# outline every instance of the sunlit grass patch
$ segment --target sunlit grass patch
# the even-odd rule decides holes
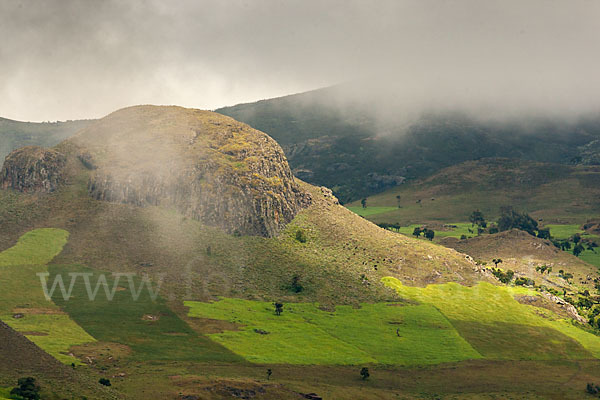
[[[68,232],[60,229],[46,228],[30,231],[20,237],[16,245],[0,253],[0,318],[14,329],[24,334],[41,348],[59,360],[67,364],[80,362],[74,357],[68,355],[68,351],[71,346],[95,341],[96,340],[80,327],[53,302],[45,298],[40,279],[37,273],[47,273],[47,263],[60,253],[68,238]]]
[[[61,252],[68,239],[69,234],[66,230],[51,228],[43,228],[27,232],[20,237],[16,245],[0,253],[0,267],[22,265],[43,265],[48,263],[57,255]]]
[[[386,285],[394,289],[403,297],[425,304],[435,305],[451,322],[465,339],[486,358],[499,359],[570,359],[600,357],[600,338],[575,326],[568,321],[560,319],[548,311],[521,304],[514,299],[515,294],[537,296],[537,292],[523,288],[512,288],[497,286],[484,282],[472,287],[468,287],[453,283],[430,285],[424,288],[406,286],[394,277],[387,277],[382,279]]]
[[[348,209],[357,214],[361,216],[367,217],[367,216],[385,213],[396,210],[398,208],[396,207],[368,207],[364,208],[361,206],[350,206],[352,207],[347,207]]]
[[[262,363],[323,364],[351,365],[365,363],[420,365],[480,358],[479,354],[463,339],[436,308],[429,305],[397,305],[385,303],[364,304],[358,309],[347,306],[338,306],[334,312],[321,311],[315,304],[305,303],[285,304],[283,315],[276,316],[272,304],[264,302],[225,298],[213,303],[206,303],[189,301],[185,303],[190,309],[189,316],[224,320],[240,324],[240,330],[213,334],[209,336],[250,361]]]
[[[65,314],[34,314],[32,315],[26,315],[19,319],[10,318],[10,316],[1,316],[0,318],[14,329],[24,334],[30,340],[48,353],[64,363],[69,364],[73,362],[81,363],[73,357],[69,355],[69,350],[72,346],[92,342],[96,340],[86,332]]]

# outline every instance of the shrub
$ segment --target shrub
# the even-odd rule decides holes
[[[432,241],[435,235],[435,234],[434,230],[430,229],[425,229],[424,231],[424,235],[428,240]]]
[[[19,396],[26,400],[40,400],[39,390],[40,392],[40,386],[36,384],[35,379],[31,377],[27,377],[18,379],[18,386],[11,390],[10,394],[14,396]]]
[[[99,381],[100,384],[109,387],[107,386],[111,386],[111,383],[109,379],[105,378],[100,378]]]
[[[302,229],[298,229],[296,232],[295,238],[298,242],[302,243],[306,243],[307,241],[307,237],[305,231]]]
[[[515,285],[522,286],[535,286],[535,281],[529,278],[525,277],[519,277],[515,279]]]
[[[369,369],[367,367],[363,367],[360,372],[361,378],[364,380],[368,379],[370,376]]]
[[[514,275],[514,271],[510,270],[509,270],[505,272],[500,269],[496,268],[492,268],[492,274],[498,278],[502,283],[509,284],[512,279]]]
[[[292,282],[291,283],[290,288],[293,292],[298,293],[302,292],[304,288],[300,282],[300,277],[296,275],[292,278]]]

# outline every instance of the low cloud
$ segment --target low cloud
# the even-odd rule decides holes
[[[0,116],[22,120],[57,120],[100,117],[116,109],[133,104],[174,104],[199,108],[213,108],[293,93],[345,82],[362,82],[353,89],[356,96],[381,101],[380,92],[386,92],[385,102],[406,113],[432,108],[459,108],[498,116],[528,113],[568,116],[597,111],[600,105],[600,54],[600,3],[592,1],[327,1],[102,1],[55,0],[43,1],[0,1]]]

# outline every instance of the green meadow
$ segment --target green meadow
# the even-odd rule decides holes
[[[0,400],[11,400],[17,398],[11,395],[10,394],[10,390],[11,392],[12,388],[0,388]]]
[[[57,255],[61,252],[68,239],[69,233],[63,229],[45,228],[41,228],[26,233],[20,237],[14,246],[1,252],[0,255],[0,267],[24,265],[44,265],[48,263]]]
[[[434,240],[443,238],[447,237],[451,237],[460,238],[461,236],[472,237],[477,235],[477,227],[473,227],[471,223],[449,223],[444,230],[435,229],[435,236]],[[420,224],[413,224],[401,227],[397,232],[407,236],[411,236],[415,228],[423,226]]]
[[[570,239],[573,235],[578,234],[583,238],[596,239],[600,239],[597,235],[592,235],[579,228],[581,226],[576,224],[564,225],[549,224],[544,227],[549,228],[552,236],[558,239]],[[600,249],[592,250],[587,249],[580,254],[579,258],[588,263],[596,266],[600,268]],[[596,242],[600,242],[600,240],[596,240]]]
[[[361,216],[366,217],[373,215],[386,213],[398,209],[395,207],[382,206],[378,207],[370,207],[364,208],[361,206],[352,206],[347,208],[353,212]]]
[[[80,363],[77,359],[69,355],[70,346],[93,342],[94,338],[87,333],[53,303],[45,298],[38,273],[47,273],[48,269],[47,265],[54,257],[60,253],[68,238],[68,232],[60,229],[44,228],[28,232],[19,239],[16,245],[0,253],[0,287],[2,291],[0,298],[0,318],[14,329],[22,333],[44,350],[59,360],[65,363]],[[16,314],[20,314],[20,318],[14,318]]]
[[[90,302],[83,278],[76,280],[73,286],[72,297],[65,301],[59,291],[54,292],[53,300],[79,325],[99,341],[118,343],[128,346],[131,350],[132,359],[140,361],[155,360],[200,361],[237,361],[242,360],[206,337],[197,333],[173,312],[168,307],[165,300],[159,296],[153,299],[146,285],[141,289],[141,280],[135,276],[133,280],[136,291],[141,290],[139,297],[134,301],[127,279],[121,278],[111,301],[101,287],[94,300]],[[70,272],[81,273],[92,273],[90,280],[92,288],[96,287],[101,271],[77,265],[65,266],[50,266],[50,279],[51,283],[58,274],[66,278]],[[113,288],[115,278],[109,272],[104,274],[109,288]]]
[[[317,304],[307,303],[285,304],[283,313],[279,316],[275,315],[273,304],[266,302],[223,298],[213,303],[188,301],[184,304],[189,307],[189,316],[221,320],[239,324],[239,329],[210,334],[211,338],[250,361],[257,363],[320,364],[352,365],[368,363],[410,365],[422,365],[481,358],[480,354],[471,347],[457,332],[444,316],[433,305],[414,305],[387,303],[363,304],[357,309],[350,306],[339,306],[332,312],[320,310]]]
[[[453,283],[430,285],[424,288],[404,286],[400,281],[392,277],[387,277],[382,280],[387,286],[397,291],[400,296],[424,304],[435,305],[448,319],[461,335],[483,356],[490,359],[518,359],[533,360],[556,359],[582,359],[600,357],[600,337],[576,327],[569,321],[560,319],[547,310],[522,304],[515,300],[515,295],[538,296],[537,292],[523,288],[496,286],[482,281],[472,288]]]

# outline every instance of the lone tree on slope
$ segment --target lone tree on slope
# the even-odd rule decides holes
[[[275,314],[278,316],[280,316],[283,311],[283,304],[278,302],[275,302],[274,304],[275,310]]]
[[[363,380],[365,380],[369,378],[370,376],[369,369],[367,367],[363,367],[360,372],[360,374]]]

